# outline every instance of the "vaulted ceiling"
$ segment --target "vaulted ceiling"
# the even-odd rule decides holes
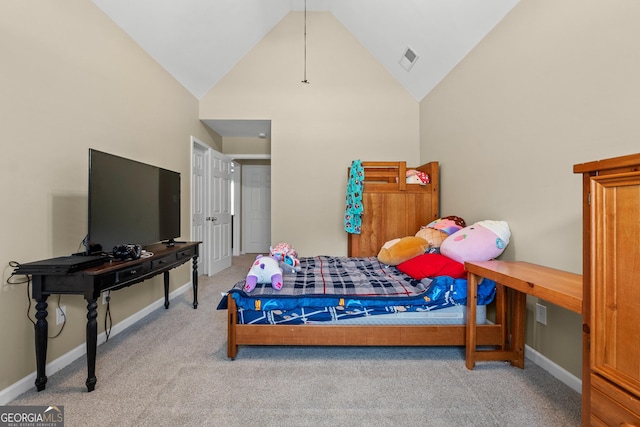
[[[199,100],[290,11],[323,11],[332,13],[393,76],[419,101],[430,92],[520,0],[177,0],[91,0],[101,9],[161,65]],[[408,72],[400,63],[409,47],[418,58]]]

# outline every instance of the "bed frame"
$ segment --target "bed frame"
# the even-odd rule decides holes
[[[465,345],[466,325],[317,325],[250,325],[238,324],[238,315],[236,303],[232,296],[228,294],[228,329],[227,354],[229,358],[235,359],[240,345],[278,346],[461,346]],[[503,346],[506,332],[502,324],[477,325],[477,345]],[[503,305],[504,301],[501,297],[499,303]]]
[[[391,239],[415,234],[421,226],[439,218],[439,162],[432,162],[413,168],[427,173],[431,180],[428,185],[406,184],[405,173],[408,168],[404,162],[362,162],[365,172],[363,199],[365,211],[362,217],[363,226],[361,235],[348,234],[348,255],[354,257],[375,256],[384,243]],[[239,345],[327,346],[465,346],[466,325],[249,325],[239,324],[237,306],[234,299],[228,295],[228,358],[235,359]],[[487,324],[477,326],[477,345],[503,346],[509,332],[500,324]],[[498,284],[496,300],[496,317],[501,319],[505,307],[502,287]]]

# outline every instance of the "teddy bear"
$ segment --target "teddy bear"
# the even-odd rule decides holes
[[[257,284],[271,283],[272,287],[276,290],[281,290],[283,286],[283,272],[279,265],[278,261],[271,257],[267,256],[258,255],[255,260],[248,273],[245,282],[244,289],[246,292],[250,292],[255,288]]]

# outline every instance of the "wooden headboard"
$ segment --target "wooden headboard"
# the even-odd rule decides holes
[[[377,255],[384,243],[392,239],[415,235],[420,228],[439,217],[439,162],[431,162],[415,167],[407,167],[405,162],[362,162],[365,176],[362,199],[364,210],[362,217],[362,228],[360,234],[348,234],[348,256],[360,257]],[[406,184],[406,169],[415,169],[426,173],[430,179],[430,183],[426,185],[414,184]]]

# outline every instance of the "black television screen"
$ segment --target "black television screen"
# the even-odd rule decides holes
[[[92,253],[102,251],[110,254],[115,246],[127,244],[138,244],[143,246],[162,241],[171,241],[180,235],[180,174],[169,170],[95,150],[89,149],[89,176],[87,252]]]

